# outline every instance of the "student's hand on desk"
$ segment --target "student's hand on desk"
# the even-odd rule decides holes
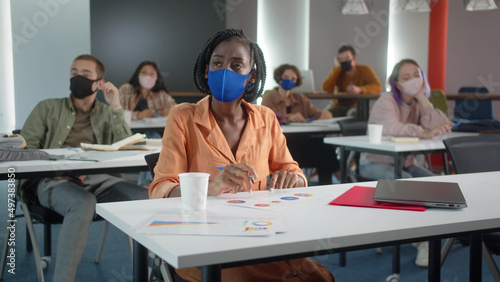
[[[103,91],[104,95],[105,101],[115,110],[122,108],[120,103],[119,92],[117,88],[112,83],[108,81],[102,86],[101,90]]]
[[[428,130],[424,131],[423,136],[424,139],[431,139],[437,137],[446,133],[451,132],[451,126],[455,124],[449,120],[438,125],[434,128],[432,130]]]
[[[360,94],[362,94],[362,88],[352,84],[348,86],[347,87],[346,89],[347,93],[359,95]]]
[[[137,113],[137,119],[141,119],[154,117],[155,115],[154,111],[150,110],[151,109],[147,109],[143,110]]]
[[[274,172],[270,180],[269,188],[272,189],[280,189],[297,187],[299,185],[300,177],[296,174],[291,172],[285,171],[278,171]]]
[[[239,163],[237,164],[232,164],[226,165],[218,175],[209,183],[208,188],[208,195],[213,196],[217,196],[221,194],[229,192],[232,193],[236,193],[244,190],[244,186],[246,185],[247,191],[251,190],[253,185],[253,179],[256,179],[258,176],[254,169],[250,165],[246,163]]]
[[[318,119],[322,120],[323,119],[331,119],[332,117],[332,113],[330,111],[326,110],[324,110],[323,112],[322,110],[320,117]]]
[[[161,116],[168,116],[170,109],[171,108],[165,108],[161,110],[160,113]]]
[[[289,122],[306,122],[306,120],[302,114],[300,113],[293,113],[291,114],[287,114],[285,117],[286,121]]]

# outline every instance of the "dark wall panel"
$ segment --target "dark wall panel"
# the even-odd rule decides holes
[[[213,1],[185,0],[180,1],[172,0],[150,0],[146,1],[124,0],[90,0],[91,22],[91,46],[92,54],[101,59],[107,69],[106,79],[112,82],[118,87],[129,79],[138,65],[145,60],[150,60],[158,63],[169,91],[194,91],[192,71],[196,58],[202,46],[212,34],[225,27],[224,19],[219,16],[220,11],[213,5]]]

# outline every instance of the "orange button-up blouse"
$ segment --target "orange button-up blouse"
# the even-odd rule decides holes
[[[155,177],[149,188],[150,198],[163,198],[168,196],[173,188],[179,184],[178,174],[185,172],[205,172],[210,174],[210,181],[214,179],[220,171],[216,166],[224,166],[230,164],[246,162],[258,173],[258,179],[254,180],[253,190],[267,190],[267,176],[276,171],[288,171],[293,172],[302,177],[307,187],[307,181],[301,169],[293,159],[286,145],[286,141],[279,124],[273,111],[266,107],[252,105],[242,100],[249,116],[235,156],[233,154],[209,107],[210,101],[210,95],[195,104],[181,104],[174,107],[169,114],[165,129],[158,163],[154,170]]]

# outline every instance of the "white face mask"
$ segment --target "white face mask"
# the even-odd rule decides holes
[[[408,95],[413,96],[414,96],[422,89],[423,83],[423,78],[420,76],[411,79],[405,82],[399,84],[403,89],[402,93],[403,92]]]
[[[154,86],[156,82],[156,80],[155,78],[148,75],[139,75],[139,82],[142,87],[146,89],[152,89]]]

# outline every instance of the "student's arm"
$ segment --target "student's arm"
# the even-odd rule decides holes
[[[44,101],[37,104],[28,117],[23,126],[20,134],[25,140],[29,149],[42,149],[44,145],[47,131],[47,124],[45,118],[48,114],[47,109],[44,105]]]
[[[188,157],[186,148],[187,138],[183,119],[179,110],[175,107],[171,109],[171,110],[165,126],[165,133],[162,140],[162,146],[158,162],[154,170],[155,177],[149,188],[149,194],[150,198],[163,198],[180,196],[180,194],[178,174],[184,172],[188,171],[187,162]]]
[[[409,123],[405,124],[399,120],[398,107],[391,94],[383,94],[376,102],[373,107],[370,113],[369,123],[374,124],[383,124],[383,131],[384,135],[406,135],[419,137],[423,137],[425,129],[421,126],[416,124]]]
[[[294,161],[286,145],[286,139],[277,120],[275,119],[267,119],[268,125],[272,133],[271,136],[272,140],[271,144],[273,144],[269,156],[269,166],[272,177],[270,184],[270,188],[282,188],[303,187],[307,187],[308,184],[305,176],[295,160]],[[280,187],[275,184],[281,185],[285,183],[292,184],[292,186]],[[291,179],[292,180],[297,182],[290,183]],[[293,177],[294,174],[297,178]],[[280,173],[282,172],[288,172],[286,173]]]
[[[327,92],[332,93],[333,93],[338,79],[341,72],[341,68],[336,66],[330,71],[330,72],[328,76],[325,80],[322,85],[322,89]]]
[[[365,83],[364,85],[360,86],[362,90],[362,94],[377,94],[381,92],[382,90],[382,86],[379,79],[373,70],[370,66],[366,66],[366,67],[363,74]]]

